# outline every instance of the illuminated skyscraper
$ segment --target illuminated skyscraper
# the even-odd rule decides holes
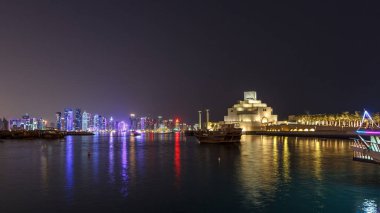
[[[145,130],[146,128],[146,119],[147,121],[146,117],[141,117],[140,122],[140,128],[141,130]]]
[[[130,114],[130,122],[129,129],[132,130],[137,130],[137,119],[135,114]]]
[[[41,118],[40,118],[38,119],[37,120],[37,129],[40,130],[44,130],[46,125],[45,124],[46,121]]]
[[[107,130],[112,131],[117,129],[115,126],[115,122],[113,118],[114,117],[110,117],[109,121],[107,125],[108,125]]]
[[[26,114],[22,116],[22,118],[20,126],[22,126],[23,129],[28,130],[32,130],[32,123],[33,121],[30,117],[28,113],[26,113]]]
[[[101,120],[101,125],[100,129],[102,130],[106,130],[107,124],[107,119],[105,117],[101,117],[100,122]]]
[[[74,127],[74,130],[78,131],[82,129],[82,118],[81,109],[78,108],[76,109],[75,110]]]
[[[73,110],[69,108],[65,108],[64,113],[64,118],[66,125],[66,129],[64,130],[68,131],[72,131],[74,130],[73,125],[74,118],[73,111]]]
[[[93,131],[95,131],[95,132],[100,130],[100,117],[102,117],[97,114],[94,115],[93,123],[94,123],[93,127]]]
[[[62,130],[62,124],[61,120],[62,116],[61,112],[56,112],[56,126],[57,130]]]
[[[174,127],[174,131],[180,131],[180,122],[178,118],[176,118],[175,121]]]
[[[3,127],[2,125],[2,130],[9,130],[9,123],[4,117],[2,121]]]
[[[88,113],[85,111],[84,110],[82,117],[82,131],[88,131],[89,129],[89,123],[90,117],[89,113]]]
[[[162,116],[158,116],[157,123],[157,128],[162,128],[163,127],[162,124],[163,117]]]
[[[118,128],[117,128],[119,132],[125,132],[127,129],[127,124],[123,121],[122,121],[118,123]]]
[[[64,117],[61,117],[61,131],[66,131],[66,121]]]
[[[94,131],[94,118],[91,113],[88,113],[88,131]]]
[[[174,128],[174,124],[173,119],[169,119],[167,124],[167,128],[171,130],[175,129]]]
[[[38,128],[38,119],[36,118],[32,118],[31,121],[31,130],[37,130]]]

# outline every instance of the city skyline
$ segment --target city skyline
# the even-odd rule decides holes
[[[91,113],[79,108],[64,108],[63,112],[58,110],[55,114],[55,120],[49,121],[41,117],[37,118],[27,113],[20,117],[12,118],[8,120],[5,117],[0,120],[0,130],[28,130],[54,130],[72,132],[124,132],[131,131],[165,133],[183,131],[193,128],[193,126],[185,121],[177,117],[164,117],[160,115],[154,117],[147,115],[142,115],[130,114],[128,118],[118,120],[111,116],[109,117],[104,116],[97,113]]]

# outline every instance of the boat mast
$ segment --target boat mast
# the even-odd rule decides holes
[[[202,115],[202,111],[198,111],[199,115],[199,124],[198,122],[199,129],[202,129],[201,120]]]
[[[206,130],[208,130],[209,124],[209,111],[211,110],[207,109],[206,110],[206,127],[205,125]]]

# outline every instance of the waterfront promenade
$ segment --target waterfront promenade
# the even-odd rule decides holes
[[[307,131],[309,132],[299,131],[248,131],[250,132],[245,132],[245,134],[250,135],[258,135],[279,136],[300,137],[309,137],[328,138],[332,138],[349,139],[357,137],[357,134],[353,131]]]
[[[290,124],[282,124],[278,125],[274,125],[258,127],[251,131],[246,131],[245,134],[250,135],[262,135],[279,136],[302,137],[310,137],[331,138],[338,138],[345,139],[356,138],[357,136],[356,132],[357,128],[353,127],[326,126],[314,125]]]

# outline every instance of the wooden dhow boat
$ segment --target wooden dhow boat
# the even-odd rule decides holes
[[[193,135],[197,138],[200,143],[235,143],[240,142],[241,137],[242,133],[242,129],[240,128],[236,128],[234,124],[225,124],[220,127],[222,128],[213,131],[209,130],[203,130],[195,131]]]

